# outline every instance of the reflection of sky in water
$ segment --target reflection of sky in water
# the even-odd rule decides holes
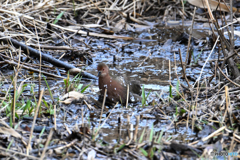
[[[144,89],[152,90],[156,91],[157,90],[161,91],[159,90],[168,91],[169,91],[169,86],[156,85],[152,84],[144,84]]]

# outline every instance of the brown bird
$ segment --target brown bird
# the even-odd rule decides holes
[[[124,104],[126,103],[127,95],[127,87],[122,84],[118,81],[110,76],[109,73],[109,69],[107,65],[103,63],[99,63],[97,68],[98,72],[99,80],[99,87],[101,95],[100,99],[102,99],[104,96],[105,89],[107,89],[107,91],[106,100],[109,102],[114,102],[112,103],[118,102],[122,102],[120,103]],[[134,94],[141,94],[141,89],[140,85],[132,82],[129,85],[129,90],[130,94],[129,98],[132,96],[134,96],[135,101],[131,101],[131,99],[129,99],[129,102],[134,102],[142,100],[140,99],[141,97]],[[132,92],[134,93],[131,93]]]

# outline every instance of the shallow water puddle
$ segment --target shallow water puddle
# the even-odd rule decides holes
[[[174,35],[178,30],[171,30],[165,34],[166,38],[161,38],[167,40],[161,45],[157,42],[151,42],[141,43],[135,42],[131,43],[127,42],[117,42],[114,48],[104,45],[112,49],[108,52],[95,53],[93,57],[94,63],[86,69],[96,76],[96,67],[99,62],[105,62],[109,67],[111,74],[115,76],[120,76],[124,73],[131,80],[139,81],[142,88],[144,87],[146,91],[146,94],[150,93],[147,100],[150,107],[155,102],[157,103],[162,98],[166,98],[169,94],[169,88],[170,82],[175,88],[177,84],[177,75],[182,84],[188,85],[182,79],[182,69],[179,56],[178,49],[180,49],[183,57],[183,61],[185,61],[187,46],[178,42],[174,42],[168,37]],[[144,112],[148,108],[146,107],[141,108],[141,102],[135,106],[134,105],[127,109],[125,107],[119,107],[115,109],[103,127],[101,131],[103,139],[108,142],[116,142],[116,137],[121,137],[120,139],[127,141],[125,134],[129,134],[129,122],[127,122],[128,117],[130,117],[130,124],[133,124],[136,128],[136,115],[141,117],[137,134],[139,138],[145,128],[145,132],[150,133],[153,123],[154,125],[154,129],[156,134],[162,130],[166,131],[169,135],[173,135],[177,137],[185,137],[185,140],[190,140],[194,139],[195,134],[189,129],[186,130],[186,126],[177,127],[178,133],[175,133],[175,128],[173,123],[174,119],[173,114],[174,114],[175,106],[169,106],[173,112],[166,112],[171,114],[169,115],[161,115],[159,120],[155,120],[157,119],[154,111]],[[202,45],[200,44],[194,47],[193,53],[196,63],[198,63],[205,59],[208,53],[204,51],[200,53]],[[191,69],[187,69],[187,74],[193,76],[198,77],[200,73],[202,64],[200,67],[194,67]],[[152,36],[156,38],[160,38],[157,34],[140,34],[141,38]],[[203,75],[208,74],[210,68],[208,63],[203,71]],[[206,34],[198,30],[194,30],[196,37],[199,36],[202,38],[200,34]],[[93,87],[95,91],[98,89],[97,82],[95,82]],[[215,58],[217,54],[213,54],[211,58]],[[174,88],[172,92],[176,93]],[[96,118],[96,122],[100,119]],[[121,119],[121,123],[117,122]],[[119,134],[121,130],[122,135]],[[95,98],[97,99],[97,94]],[[123,44],[127,43],[127,45]]]
[[[147,133],[145,137],[147,140],[153,124],[156,135],[163,130],[169,134],[174,133],[175,136],[182,135],[191,137],[194,133],[186,131],[186,126],[178,127],[178,134],[175,133],[174,120],[174,115],[175,106],[161,107],[163,106],[156,106],[161,110],[168,111],[169,115],[165,115],[153,109],[159,102],[165,99],[169,96],[169,88],[170,82],[175,87],[176,87],[178,79],[186,85],[182,78],[182,68],[180,64],[179,49],[180,49],[183,57],[183,61],[185,61],[187,46],[174,41],[182,34],[177,32],[182,29],[171,29],[162,27],[154,29],[149,32],[142,32],[138,34],[138,38],[152,38],[148,41],[136,41],[132,42],[101,39],[92,39],[90,44],[93,50],[98,50],[100,51],[91,53],[93,63],[90,65],[85,67],[86,70],[94,75],[97,75],[97,67],[98,63],[103,62],[109,66],[110,72],[115,77],[124,75],[129,78],[130,81],[138,81],[145,90],[148,95],[146,106],[143,108],[141,102],[134,104],[129,104],[128,108],[118,105],[113,111],[110,117],[107,119],[100,132],[100,139],[108,142],[127,141],[126,137],[127,133],[129,135],[130,124],[133,124],[133,131],[137,136],[138,140],[143,131]],[[59,123],[67,123],[70,128],[74,128],[75,124],[87,123],[92,131],[96,129],[99,125],[101,110],[90,111],[86,108],[83,108],[81,104],[74,103],[69,105],[63,105],[64,110],[60,110],[60,114],[56,115]],[[61,95],[64,91],[64,84],[63,80],[49,80],[48,82],[55,98]],[[84,94],[97,100],[98,98],[98,81],[92,81],[91,86],[85,90]],[[202,45],[198,44],[193,52],[196,61],[204,59],[207,57],[208,52],[203,52],[203,54],[199,54]],[[186,69],[188,75],[194,76],[199,75],[201,68]],[[45,82],[42,79],[42,84],[46,87],[45,100],[49,102],[51,101]],[[107,110],[105,110],[102,116],[101,125],[112,109]],[[82,80],[83,87],[91,82]],[[2,87],[6,89],[9,85],[5,82]],[[140,116],[140,122],[137,124],[136,116]],[[209,72],[210,67],[207,65],[208,68],[203,71]],[[82,122],[81,115],[84,115],[84,122]],[[35,91],[39,91],[36,84]],[[138,126],[137,133],[134,128]],[[176,93],[175,88],[172,93]],[[217,55],[213,54],[212,58]]]

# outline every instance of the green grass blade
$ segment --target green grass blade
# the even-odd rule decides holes
[[[150,90],[146,97],[146,101],[147,99],[150,94],[152,90]]]
[[[42,75],[46,84],[50,95],[53,102],[54,102],[54,99],[50,88],[47,81],[45,76]]]
[[[29,84],[24,84],[22,87],[22,88],[18,94],[18,90],[16,96],[16,102],[18,100],[20,96],[23,92],[25,89],[25,87]]]
[[[160,135],[157,141],[158,145],[160,143],[164,132],[163,129],[160,133]]]
[[[27,109],[28,110],[30,108],[31,102],[30,100],[27,100],[27,102],[23,109],[22,114],[23,115]]]
[[[139,149],[143,154],[143,155],[147,157],[148,155],[147,151],[142,148],[139,148]]]
[[[177,79],[176,89],[177,93],[176,91],[176,95],[179,99],[180,95],[179,93],[180,93],[179,89],[180,85],[180,81],[178,80]]]
[[[172,93],[172,86],[170,84],[169,89],[169,97],[173,98]]]
[[[66,11],[62,11],[57,17],[54,21],[53,24],[55,24],[59,21],[58,20],[62,19],[61,18],[65,12]]]
[[[14,140],[15,139],[12,139],[7,148],[7,150],[9,150]]]
[[[144,86],[143,84],[142,91],[142,107],[144,107],[145,103],[145,99],[146,101],[145,96],[145,91]]]
[[[81,92],[82,93],[90,86],[92,82],[90,82],[87,86],[82,89]]]
[[[146,129],[145,127],[144,129],[139,140],[139,143],[142,143],[144,134]]]
[[[153,123],[152,126],[150,134],[149,141],[152,142],[153,138],[154,128]]]
[[[45,130],[46,126],[44,126],[39,136],[39,140],[43,134]]]
[[[119,148],[115,148],[114,150],[115,154],[119,151],[123,149],[126,145],[127,144],[122,144],[122,146],[121,144]]]

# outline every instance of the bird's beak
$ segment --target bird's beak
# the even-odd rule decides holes
[[[98,76],[101,76],[101,71],[99,71],[98,74]]]

